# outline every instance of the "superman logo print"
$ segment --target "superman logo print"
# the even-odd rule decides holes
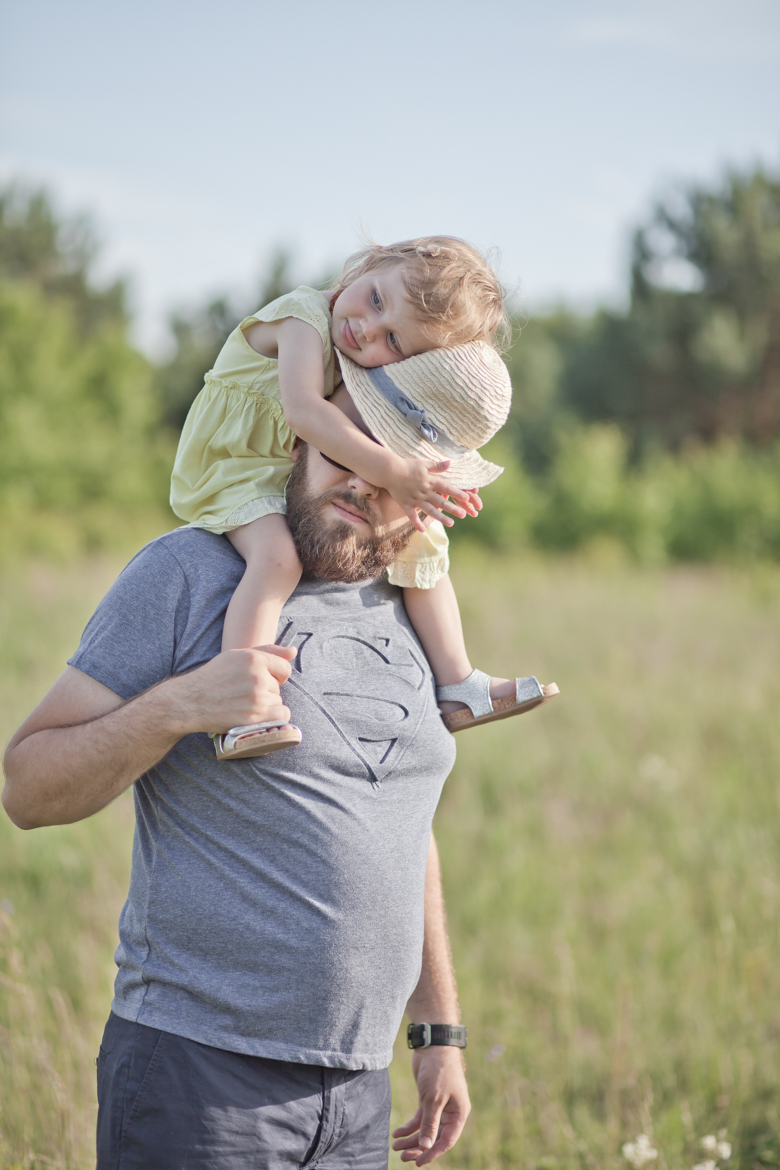
[[[283,630],[279,643],[298,648],[288,685],[295,690],[286,700],[294,713],[301,703],[310,703],[347,745],[373,786],[390,777],[417,735],[434,699],[430,671],[418,645],[400,624],[369,620],[356,622],[347,633],[344,626],[335,627],[291,619]],[[305,720],[307,727],[315,727],[319,721],[310,709]]]

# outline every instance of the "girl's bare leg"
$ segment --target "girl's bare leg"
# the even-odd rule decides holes
[[[246,562],[246,570],[228,606],[223,629],[222,651],[273,644],[276,638],[281,609],[298,584],[302,570],[291,534],[284,515],[270,514],[227,533],[228,538]]]
[[[444,575],[432,589],[405,588],[403,592],[406,611],[431,665],[438,686],[462,682],[472,673],[472,667],[466,650],[457,599],[449,575]],[[492,699],[513,697],[515,693],[515,681],[493,677],[489,691]],[[441,702],[440,707],[444,714],[460,709],[465,704],[454,702]]]

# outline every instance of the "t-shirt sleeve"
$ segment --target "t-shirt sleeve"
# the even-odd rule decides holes
[[[77,651],[67,662],[125,699],[129,699],[173,674],[177,641],[186,623],[189,606],[189,592],[185,574],[178,560],[158,539],[140,551],[126,567],[99,605],[86,627]]]

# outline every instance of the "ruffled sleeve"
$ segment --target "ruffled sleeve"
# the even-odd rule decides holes
[[[439,579],[449,571],[448,538],[443,525],[437,521],[432,521],[423,533],[415,531],[408,545],[398,558],[388,569],[388,578],[391,584],[407,588],[412,587],[426,589],[433,588]]]
[[[335,373],[335,362],[331,331],[331,315],[324,295],[316,290],[306,286],[301,286],[290,293],[286,294],[262,308],[243,321],[239,327],[242,331],[256,321],[269,322],[281,320],[287,317],[293,317],[304,321],[317,329],[322,339],[323,347],[323,362],[326,380],[326,398],[333,394]]]

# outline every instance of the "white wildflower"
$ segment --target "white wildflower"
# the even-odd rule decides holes
[[[718,1132],[717,1138],[714,1134],[705,1135],[700,1142],[702,1148],[712,1157],[706,1162],[693,1170],[715,1170],[716,1161],[727,1161],[731,1156],[732,1148],[730,1143],[724,1140],[727,1131],[723,1129]]]
[[[486,1054],[486,1060],[493,1062],[499,1059],[506,1051],[506,1046],[502,1044],[495,1044]]]
[[[644,1134],[639,1134],[635,1142],[625,1143],[622,1148],[623,1156],[638,1170],[648,1162],[652,1161],[657,1158],[658,1154],[657,1150],[653,1148],[649,1138]]]

